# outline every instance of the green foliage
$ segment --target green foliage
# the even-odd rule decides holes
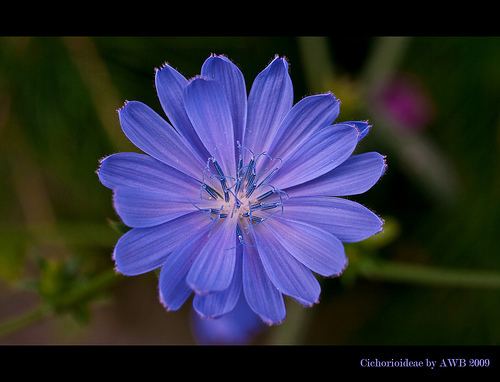
[[[20,238],[3,235],[0,231],[0,279],[10,284],[14,284],[17,280],[21,278],[24,272],[25,258],[26,250],[24,241]]]

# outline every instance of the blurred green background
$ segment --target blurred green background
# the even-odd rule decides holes
[[[331,90],[342,102],[340,120],[369,119],[374,125],[371,133],[360,145],[358,152],[375,151],[388,155],[388,172],[372,190],[354,198],[387,219],[386,232],[364,243],[347,245],[351,266],[342,278],[323,281],[322,303],[304,311],[289,302],[289,318],[283,326],[264,330],[253,343],[350,344],[498,344],[500,340],[500,253],[498,246],[500,223],[500,38],[363,38],[309,37],[69,38],[2,37],[0,47],[0,343],[195,344],[190,328],[190,303],[177,313],[166,313],[157,299],[157,278],[154,273],[132,278],[115,276],[111,253],[120,231],[119,219],[112,209],[111,192],[99,184],[95,171],[100,157],[119,151],[137,151],[122,135],[116,112],[125,100],[139,100],[162,112],[154,88],[154,68],[167,61],[189,78],[197,74],[209,53],[227,54],[244,72],[248,91],[255,77],[277,53],[289,59],[296,101],[309,94]]]

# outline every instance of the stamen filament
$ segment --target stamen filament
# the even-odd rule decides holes
[[[266,182],[271,179],[274,174],[279,170],[279,168],[275,168],[257,185],[257,189],[258,188]]]
[[[274,190],[270,190],[270,191],[265,192],[267,193],[262,194],[256,198],[257,201],[261,201],[265,199],[274,194],[275,191]]]
[[[274,203],[262,204],[261,203],[260,210],[265,211],[263,210],[268,210],[273,209],[282,205],[282,203],[280,202],[272,202]]]
[[[215,199],[220,198],[222,198],[222,196],[214,189],[210,186],[204,183],[201,187],[202,187],[202,189],[206,191],[211,197]]]

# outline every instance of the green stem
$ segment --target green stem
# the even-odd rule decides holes
[[[0,324],[0,337],[2,337],[20,330],[42,320],[50,314],[50,310],[44,306],[40,306],[30,311],[10,320],[7,321]]]
[[[314,92],[321,92],[330,90],[329,88],[334,81],[335,77],[333,65],[330,55],[327,38],[323,37],[299,37],[298,40],[306,81],[310,90]]]
[[[50,304],[42,304],[31,311],[11,319],[0,324],[0,338],[13,333],[51,316],[56,312],[64,312],[79,304],[86,302],[93,298],[97,294],[106,289],[118,280],[117,274],[113,270],[104,272],[84,284],[78,285]]]
[[[361,83],[365,86],[372,88],[379,86],[381,84],[386,82],[397,69],[402,59],[409,41],[409,37],[381,37],[376,40],[369,59],[364,70]]]
[[[456,270],[440,268],[436,268],[428,266],[399,263],[395,263],[386,261],[360,262],[356,266],[358,274],[367,279],[374,280],[431,286],[469,288],[500,289],[500,274],[495,272],[481,271]]]

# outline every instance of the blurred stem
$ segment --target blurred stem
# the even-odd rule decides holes
[[[373,118],[374,132],[383,142],[399,159],[410,174],[412,178],[417,179],[426,187],[430,196],[442,203],[449,203],[454,201],[458,187],[457,175],[452,165],[441,151],[431,141],[421,134],[415,134],[388,121],[375,106],[373,100],[381,89],[388,83],[397,71],[406,51],[410,38],[406,37],[381,37],[376,40],[370,56],[366,64],[360,83],[365,100],[366,106]]]
[[[72,289],[49,304],[48,303],[42,304],[31,311],[11,319],[0,324],[0,338],[18,331],[53,315],[60,312],[66,312],[78,305],[87,302],[103,291],[110,287],[114,283],[118,280],[118,276],[113,269],[102,273],[98,275],[84,284],[77,285]]]
[[[314,92],[323,92],[329,90],[329,85],[334,82],[334,68],[330,57],[330,53],[328,47],[328,40],[324,37],[298,37],[298,44],[301,55],[306,81],[310,90]]]
[[[395,263],[387,261],[368,261],[364,260],[356,262],[356,271],[359,276],[371,280],[442,287],[450,287],[496,289],[500,289],[500,273],[481,271],[474,272],[400,263]],[[87,302],[116,282],[119,278],[113,269],[101,274],[84,284],[80,284],[50,304],[43,304],[29,312],[23,314],[0,324],[0,337],[16,332],[53,315],[57,312],[66,312],[78,305]],[[301,340],[311,312],[296,304],[289,304],[287,321],[275,331],[269,342],[273,344],[298,344]]]
[[[15,318],[0,324],[0,337],[2,337],[20,330],[42,320],[49,315],[51,311],[45,306],[39,306],[31,311],[21,315]]]
[[[438,287],[451,287],[477,289],[500,289],[500,273],[481,271],[457,270],[377,260],[375,261],[364,259],[358,259],[353,265],[357,275],[369,280]],[[311,312],[297,304],[289,304],[287,308],[288,316],[286,321],[272,333],[269,343],[275,345],[287,345],[300,344],[304,334],[304,330],[311,316]]]
[[[375,88],[388,81],[393,73],[397,70],[398,66],[402,59],[409,41],[410,37],[380,37],[375,41],[372,53],[365,67],[363,76],[362,77],[362,85],[371,88]]]
[[[103,128],[107,134],[110,141],[117,150],[126,151],[131,148],[131,145],[122,133],[119,127],[117,115],[114,111],[123,104],[113,83],[108,69],[105,62],[103,61],[93,40],[88,37],[65,37],[63,40],[74,63],[80,73],[82,80],[88,89],[98,117]]]
[[[360,261],[355,265],[357,274],[367,279],[401,283],[443,287],[479,288],[488,289],[500,289],[500,273],[483,271],[456,270],[450,269],[385,261],[378,261]]]

